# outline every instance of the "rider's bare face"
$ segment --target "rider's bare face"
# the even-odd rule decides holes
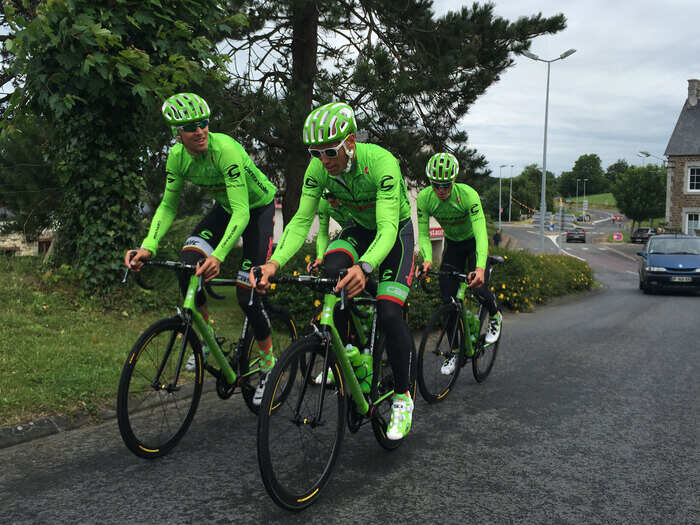
[[[208,143],[208,136],[209,130],[208,125],[204,128],[196,127],[195,131],[189,132],[180,129],[178,132],[183,145],[191,155],[196,156],[207,151]]]
[[[337,156],[333,157],[329,157],[323,152],[320,159],[324,167],[331,175],[335,176],[341,174],[346,168],[348,161],[348,156],[344,149],[346,148],[350,151],[354,151],[355,147],[355,138],[354,134],[349,134],[345,140],[344,147],[339,148]],[[314,146],[314,149],[324,150],[325,149],[337,147],[341,142],[340,140]]]

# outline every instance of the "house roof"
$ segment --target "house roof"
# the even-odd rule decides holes
[[[675,156],[700,155],[700,104],[691,105],[687,100],[678,119],[664,154],[666,156]]]

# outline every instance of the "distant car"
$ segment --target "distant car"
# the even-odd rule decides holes
[[[572,242],[576,241],[585,243],[586,239],[585,230],[580,227],[576,227],[571,230],[567,231],[566,236],[566,242]]]
[[[644,227],[638,228],[632,233],[630,238],[631,242],[636,243],[645,243],[653,235],[653,231],[649,228]]]
[[[680,234],[660,234],[652,236],[649,240],[645,250],[636,252],[641,258],[639,272],[639,288],[648,294],[657,289],[683,289],[700,290],[700,237]]]

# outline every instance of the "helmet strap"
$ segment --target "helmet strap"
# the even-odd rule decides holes
[[[344,142],[343,147],[347,157],[347,164],[344,170],[345,174],[346,173],[350,172],[353,164],[353,160],[355,151],[354,149],[350,150],[348,150],[347,146]]]

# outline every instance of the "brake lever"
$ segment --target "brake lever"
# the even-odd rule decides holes
[[[257,282],[262,278],[262,272],[261,267],[257,266],[253,268],[253,274],[255,281],[254,283],[251,283],[251,291],[248,306],[252,306],[254,302],[255,289]]]

